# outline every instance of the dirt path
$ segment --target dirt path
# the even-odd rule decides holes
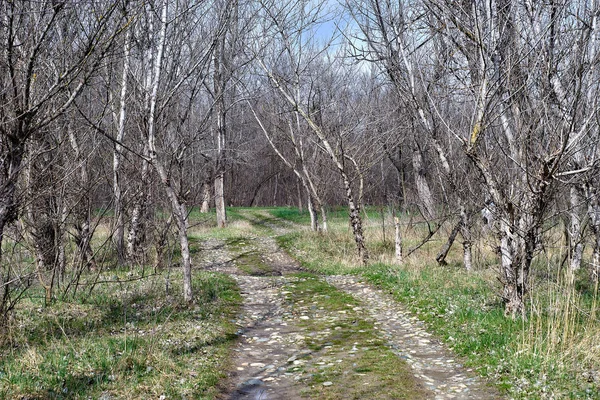
[[[221,398],[228,399],[288,399],[293,400],[302,398],[295,374],[288,371],[295,360],[309,354],[302,342],[302,329],[294,323],[295,317],[291,306],[287,301],[285,287],[297,279],[291,275],[301,271],[295,261],[278,248],[274,240],[268,237],[250,237],[243,240],[228,241],[212,239],[204,243],[203,251],[206,255],[204,261],[204,269],[230,274],[238,282],[244,302],[243,311],[236,322],[240,327],[240,339],[233,362],[235,369],[229,373],[228,389]]]
[[[495,399],[500,396],[473,374],[472,370],[464,368],[444,345],[427,332],[422,321],[412,315],[396,302],[369,285],[352,276],[328,276],[327,281],[336,287],[351,294],[365,304],[369,304],[369,313],[398,356],[410,364],[414,372],[415,377],[422,380],[425,386],[434,393],[434,399]]]
[[[234,370],[230,372],[227,392],[223,394],[223,399],[296,399],[309,397],[348,398],[498,399],[498,393],[462,366],[447,348],[428,333],[421,322],[389,297],[352,276],[332,276],[317,278],[324,285],[330,285],[339,290],[334,296],[349,295],[357,302],[344,309],[327,309],[314,293],[308,297],[296,288],[307,284],[306,279],[296,274],[302,271],[297,263],[278,247],[273,237],[294,228],[289,222],[275,220],[267,215],[247,214],[252,223],[263,228],[264,235],[231,241],[213,239],[204,243],[204,268],[230,274],[237,280],[244,300],[243,312],[237,321],[240,327],[240,339],[233,362]],[[371,369],[356,366],[365,360],[374,341],[360,333],[366,331],[353,328],[357,321],[366,321],[373,326],[375,337],[391,349],[409,367],[401,366],[408,372],[396,371],[361,373]],[[408,392],[401,394],[382,391],[382,387],[399,380],[405,383]],[[319,381],[320,376],[341,377],[336,381]],[[355,341],[350,343],[334,339],[344,337]],[[339,388],[329,389],[336,384],[342,384],[344,388]],[[326,374],[337,369],[348,371]],[[374,373],[391,376],[373,376]]]

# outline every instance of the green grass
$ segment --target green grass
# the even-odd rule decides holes
[[[122,399],[157,398],[163,394],[170,398],[213,398],[217,392],[217,383],[222,378],[230,347],[236,339],[236,328],[231,321],[241,301],[234,282],[226,276],[194,271],[195,304],[189,306],[182,302],[179,270],[163,274],[119,284],[109,283],[101,284],[90,294],[82,293],[70,302],[56,302],[47,308],[41,309],[41,300],[33,294],[18,307],[12,322],[12,342],[1,350],[0,373],[0,398],[97,398],[103,394]],[[107,280],[126,279],[138,271],[112,271],[101,277]],[[167,278],[170,284],[167,294]]]
[[[307,210],[301,213],[299,212],[298,208],[279,208],[269,211],[274,217],[279,218],[293,222],[300,223],[310,223],[310,216]]]
[[[460,246],[456,245],[449,257],[449,265],[445,267],[438,266],[433,259],[441,242],[440,238],[426,245],[401,266],[391,264],[393,247],[377,234],[379,221],[373,220],[366,223],[368,246],[374,261],[366,267],[361,266],[355,258],[351,233],[347,226],[346,216],[330,216],[330,233],[318,234],[303,230],[278,237],[278,242],[308,270],[324,274],[351,274],[362,275],[371,283],[390,293],[426,323],[430,329],[482,376],[489,377],[513,397],[523,399],[550,398],[600,398],[600,386],[585,373],[600,370],[599,353],[596,341],[600,328],[596,321],[589,316],[594,297],[589,284],[578,284],[579,292],[553,281],[558,274],[534,274],[535,292],[529,299],[530,317],[525,321],[513,321],[504,317],[503,306],[499,296],[500,287],[497,281],[493,256],[479,256],[476,272],[468,274],[460,268]],[[418,242],[423,233],[421,227],[405,233],[405,240],[408,247]],[[295,210],[283,209],[272,213],[292,221],[303,221],[294,214]],[[555,268],[552,260],[546,260],[547,268]]]
[[[293,222],[305,224],[310,224],[310,216],[307,209],[300,213],[298,208],[286,207],[279,207],[268,209],[271,214],[277,218],[279,218]],[[339,206],[335,207],[329,207],[327,210],[327,218],[333,221],[349,218],[348,210],[346,207]],[[362,211],[363,217],[368,220],[379,220],[381,217],[381,208],[367,206]]]
[[[226,229],[214,229],[214,214],[200,214],[193,209],[189,243],[195,258],[202,257],[202,241],[213,239],[224,242],[236,266],[249,274],[262,275],[272,272],[258,251],[255,241],[260,235],[272,235],[282,226],[291,232],[276,239],[308,270],[317,274],[359,274],[396,298],[427,323],[431,330],[481,375],[492,378],[514,398],[600,398],[597,374],[600,369],[600,327],[596,320],[596,290],[582,271],[574,286],[566,285],[556,266],[561,257],[560,253],[536,258],[531,281],[534,289],[528,303],[529,319],[521,322],[504,319],[493,255],[483,251],[475,257],[477,270],[469,275],[461,270],[459,245],[450,254],[448,267],[440,267],[432,261],[443,239],[437,237],[399,266],[393,265],[392,227],[388,219],[385,232],[378,209],[366,209],[365,231],[372,262],[366,268],[358,264],[345,209],[329,212],[329,233],[310,233],[308,214],[289,208],[254,209],[228,208],[229,224]],[[77,296],[44,307],[43,290],[34,284],[16,310],[9,324],[10,341],[0,348],[0,398],[100,398],[103,394],[117,398],[215,398],[237,330],[231,321],[239,310],[240,298],[233,280],[223,275],[194,271],[195,305],[189,306],[181,301],[180,269],[165,268],[148,276],[150,269],[120,267],[97,273],[84,273]],[[325,369],[314,367],[305,376],[307,395],[334,399],[352,397],[358,393],[363,398],[403,398],[402,385],[410,385],[409,377],[403,376],[405,365],[378,340],[369,322],[354,308],[356,302],[314,276],[302,274],[289,298],[296,304],[310,304],[329,313],[347,312],[334,325],[310,320],[301,322],[310,332],[330,332],[326,335],[306,337],[313,353],[307,357],[332,357],[347,350],[347,343],[361,343],[365,349],[351,364],[343,360]],[[403,227],[407,248],[416,245],[426,233],[424,226],[407,222]],[[26,252],[18,251],[15,260],[22,263]],[[281,218],[303,226],[296,230]],[[99,282],[90,294],[90,285],[97,277]],[[177,244],[171,261],[177,262]],[[333,386],[321,385],[330,380]],[[265,218],[266,211],[274,216]]]

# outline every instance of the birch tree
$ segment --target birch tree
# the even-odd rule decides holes
[[[123,142],[125,138],[126,129],[126,118],[128,94],[128,83],[130,68],[130,59],[133,21],[129,14],[126,3],[122,12],[129,26],[126,30],[123,40],[122,57],[122,69],[118,102],[118,112],[113,105],[112,112],[113,120],[116,127],[116,131],[113,155],[113,169],[114,214],[114,240],[117,253],[120,262],[122,263],[125,257],[125,217],[123,189],[122,170],[121,164],[124,155]]]
[[[460,8],[440,3],[430,3],[431,9],[443,23],[454,28],[448,31],[460,52],[456,59],[469,74],[470,84],[462,89],[472,96],[472,116],[470,133],[463,133],[458,127],[452,130],[464,145],[465,153],[479,172],[482,184],[493,201],[497,216],[501,256],[500,279],[502,283],[506,315],[516,317],[525,314],[524,300],[529,287],[528,280],[533,258],[540,249],[542,226],[563,177],[577,175],[588,167],[572,169],[570,162],[583,138],[598,134],[595,125],[596,105],[585,103],[585,92],[590,86],[595,64],[587,63],[585,55],[590,44],[592,20],[588,2],[542,4],[525,1],[502,0],[494,2],[463,2]]]

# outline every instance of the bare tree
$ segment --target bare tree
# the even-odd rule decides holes
[[[337,147],[330,142],[331,135],[335,132],[326,130],[325,117],[318,112],[320,105],[316,103],[315,114],[308,109],[307,93],[298,90],[298,73],[306,74],[313,68],[317,67],[319,58],[323,57],[328,47],[327,42],[323,48],[310,48],[315,43],[311,25],[321,18],[322,10],[319,6],[312,8],[301,2],[292,1],[282,4],[264,4],[263,8],[267,21],[271,23],[273,33],[281,46],[281,51],[289,58],[284,65],[267,65],[267,61],[261,53],[258,58],[259,64],[282,99],[290,105],[306,123],[321,147],[333,163],[342,180],[349,212],[350,223],[352,228],[359,258],[365,264],[368,259],[368,252],[365,243],[361,214],[360,195],[356,197],[353,181],[348,171],[347,161],[341,139],[337,143]],[[293,66],[292,76],[287,78],[285,69],[289,66]],[[326,68],[320,72],[330,72],[334,65],[328,64]],[[286,82],[293,82],[291,86]],[[296,88],[292,85],[296,81]],[[336,133],[341,133],[342,128]]]
[[[571,170],[570,163],[582,139],[592,133],[597,138],[593,117],[597,108],[594,104],[584,104],[585,96],[595,65],[586,61],[591,35],[591,14],[587,2],[541,4],[532,2],[503,0],[492,3],[478,3],[464,2],[462,8],[449,8],[449,4],[431,3],[431,9],[443,23],[450,23],[455,29],[448,32],[461,53],[456,59],[469,73],[470,84],[462,90],[472,95],[473,118],[468,136],[455,131],[456,137],[464,143],[465,153],[479,171],[482,181],[492,200],[497,214],[501,256],[501,279],[507,315],[514,317],[525,314],[524,297],[528,290],[528,278],[533,259],[541,244],[541,228],[562,178],[579,174],[590,166]],[[582,19],[572,20],[571,15],[580,15]]]
[[[471,202],[466,199],[458,183],[462,176],[457,160],[452,158],[457,156],[444,132],[444,127],[439,117],[444,111],[436,105],[437,99],[449,96],[442,88],[448,85],[446,69],[448,54],[446,41],[432,29],[426,13],[418,2],[393,2],[376,0],[345,2],[358,27],[358,32],[350,35],[354,38],[353,53],[357,59],[378,64],[393,85],[398,100],[413,129],[411,149],[413,174],[422,214],[428,220],[439,224],[443,218],[443,205],[457,209],[458,222],[453,226],[448,240],[435,259],[441,264],[445,264],[446,257],[458,233],[463,237],[464,268],[471,271],[471,222],[469,217],[473,212]],[[444,200],[438,200],[432,187],[434,172],[432,166],[427,166],[424,160],[427,146],[433,150],[438,160],[438,175],[444,177],[439,182]]]

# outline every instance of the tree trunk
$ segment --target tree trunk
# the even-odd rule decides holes
[[[17,133],[13,136],[6,137],[7,143],[7,149],[3,153],[0,162],[4,167],[0,172],[0,261],[2,257],[2,246],[4,234],[4,230],[6,226],[17,218],[16,184],[19,177],[22,166],[22,162],[25,150],[24,145],[17,137],[21,136]]]
[[[473,267],[472,264],[472,245],[471,224],[471,220],[470,216],[466,210],[464,206],[461,206],[461,226],[460,230],[463,241],[463,260],[464,266],[467,271],[472,271]]]
[[[146,214],[146,210],[150,195],[149,180],[150,174],[148,161],[142,159],[142,169],[139,189],[135,196],[127,240],[127,254],[129,259],[134,260],[138,258],[139,249],[141,244],[142,231],[145,225],[144,220]],[[147,155],[147,146],[145,146],[144,154]]]
[[[202,186],[202,205],[200,211],[202,213],[208,213],[210,210],[210,205],[211,193],[210,182],[204,182]]]
[[[35,259],[35,271],[39,283],[44,290],[44,305],[47,306],[51,303],[53,296],[53,278],[55,271],[56,261],[55,257],[57,253],[55,248],[56,240],[55,236],[56,232],[55,227],[52,220],[53,214],[50,206],[52,194],[47,194],[43,189],[39,195],[34,187],[33,171],[35,160],[29,160],[26,165],[25,182],[27,196],[27,200],[25,208],[26,216],[26,222],[28,226],[30,246],[34,249]],[[33,152],[30,151],[30,159]]]
[[[127,98],[127,81],[129,70],[131,29],[128,28],[124,39],[123,54],[123,66],[121,82],[120,104],[119,109],[117,133],[113,156],[113,181],[114,203],[114,210],[115,214],[114,219],[114,241],[119,264],[123,264],[125,257],[125,251],[124,234],[125,230],[123,196],[121,188],[122,183],[120,179],[121,161],[123,157],[123,149],[121,144],[125,135],[126,110]]]
[[[227,222],[226,211],[226,206],[224,196],[225,155],[226,137],[226,130],[227,132],[226,119],[225,90],[227,81],[227,76],[228,71],[225,70],[225,36],[223,34],[215,48],[214,63],[214,92],[215,96],[216,136],[217,151],[215,168],[216,174],[214,182],[215,188],[215,197],[216,219],[218,228],[224,228]]]
[[[82,267],[95,268],[95,262],[93,258],[93,252],[91,248],[91,233],[90,229],[91,223],[91,208],[90,189],[89,185],[90,179],[86,160],[83,158],[79,144],[71,125],[69,124],[67,128],[70,143],[75,155],[75,159],[80,168],[80,187],[81,189],[78,210],[73,214],[76,218],[75,227],[77,231],[75,239],[79,254],[79,258]]]
[[[319,202],[319,206],[321,217],[321,228],[322,232],[327,232],[328,228],[327,220],[327,216],[325,206]]]
[[[298,180],[297,183],[297,194],[298,208],[299,214],[302,214],[303,212],[302,192],[301,187],[300,180]]]
[[[394,215],[395,238],[395,259],[397,264],[402,264],[403,260],[402,249],[402,241],[401,228],[400,219],[396,216]]]
[[[316,233],[319,229],[318,222],[318,217],[317,212],[315,209],[314,203],[310,192],[308,193],[307,202],[308,210],[310,215],[311,223],[311,230]]]
[[[156,271],[164,267],[164,256],[168,240],[169,231],[172,224],[173,219],[173,215],[172,213],[161,229],[157,229],[157,233],[155,238],[155,242],[156,256],[154,263],[154,270]]]
[[[447,265],[445,260],[455,240],[457,235],[460,230],[462,225],[462,221],[458,221],[454,226],[446,242],[436,257],[436,261],[437,261],[439,265]]]
[[[352,188],[348,177],[343,170],[340,170],[344,183],[349,211],[349,217],[355,240],[358,256],[362,264],[366,264],[369,258],[368,252],[365,245],[363,230],[362,225],[362,220],[360,214],[360,207],[355,204]]]
[[[598,282],[600,275],[600,237],[597,236],[594,245],[591,261],[590,272],[591,278],[593,282]]]
[[[63,204],[61,210],[60,223],[61,231],[57,234],[61,236],[58,239],[59,250],[58,259],[58,264],[56,272],[56,280],[59,288],[63,281],[66,271],[66,238],[66,225],[69,214],[69,211],[66,205],[67,204]]]
[[[426,179],[426,174],[421,152],[421,150],[417,148],[412,152],[412,161],[414,172],[415,182],[418,195],[421,202],[422,208],[421,208],[423,216],[428,220],[435,220],[437,217],[433,197],[428,183]]]
[[[158,40],[158,44],[157,55],[154,66],[154,78],[150,100],[150,110],[148,118],[148,151],[150,160],[152,165],[157,172],[164,187],[171,203],[173,215],[174,215],[178,226],[181,252],[183,273],[183,293],[184,301],[191,302],[193,298],[192,293],[191,270],[191,261],[187,231],[188,227],[187,214],[185,205],[178,197],[167,172],[159,158],[157,153],[155,140],[156,108],[158,92],[161,76],[161,65],[166,39],[167,17],[167,7],[170,0],[163,0],[161,20],[161,27]]]
[[[216,214],[217,226],[220,228],[225,228],[227,219],[226,218],[226,212],[224,194],[224,172],[218,172],[215,178],[215,202]]]
[[[182,258],[183,274],[183,291],[184,301],[189,302],[193,300],[192,282],[191,273],[191,262],[188,237],[187,232],[187,218],[180,211],[176,216],[179,231],[179,235]]]
[[[505,315],[513,319],[525,317],[525,309],[524,300],[528,290],[528,281],[530,268],[534,253],[536,244],[536,234],[537,228],[534,222],[533,216],[524,213],[519,219],[518,226],[520,232],[515,232],[509,224],[503,221],[501,223],[501,261],[503,288],[503,298],[505,305]]]

